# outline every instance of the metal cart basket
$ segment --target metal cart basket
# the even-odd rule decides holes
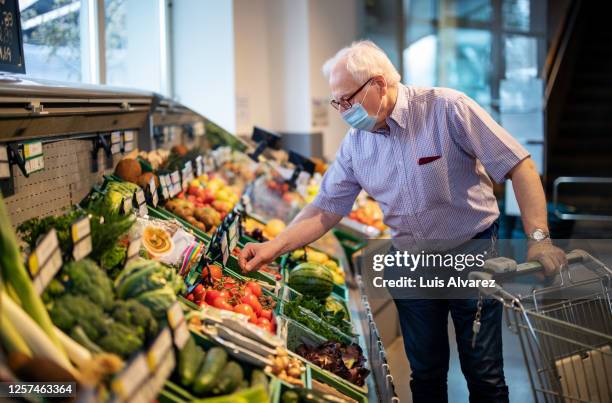
[[[612,402],[612,309],[610,288],[612,279],[612,271],[601,262],[584,251],[576,250],[568,254],[569,265],[562,270],[553,284],[530,292],[526,295],[511,293],[500,286],[499,282],[520,275],[537,271],[542,269],[538,263],[527,263],[519,265],[506,258],[493,259],[485,264],[485,272],[474,272],[469,275],[476,279],[496,279],[498,285],[480,291],[500,301],[504,304],[508,325],[518,335],[535,400],[537,402]]]

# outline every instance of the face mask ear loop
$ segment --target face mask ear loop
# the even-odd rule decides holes
[[[382,102],[383,100],[381,96],[381,101],[380,101],[378,109],[376,114],[375,117],[376,121],[378,119],[379,113],[382,106]]]

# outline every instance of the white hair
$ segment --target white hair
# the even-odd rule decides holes
[[[387,82],[388,86],[392,87],[398,84],[401,80],[401,76],[382,49],[369,40],[355,41],[349,46],[344,48],[337,52],[335,56],[326,61],[322,69],[324,75],[329,81],[331,71],[336,64],[342,60],[346,59],[346,68],[349,73],[357,83],[363,83],[370,78],[377,75],[382,75]]]

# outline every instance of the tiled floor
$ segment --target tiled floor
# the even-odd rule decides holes
[[[505,329],[503,336],[504,344],[504,355],[506,380],[509,386],[511,402],[529,403],[533,401],[528,377],[524,365],[522,352],[516,335]],[[409,384],[410,374],[410,368],[404,350],[401,336],[388,346],[386,350],[389,363],[394,380],[396,391],[402,403],[412,403]],[[460,368],[454,336],[452,322],[449,317],[449,335],[451,342],[451,358],[448,382],[449,403],[466,403],[468,399],[468,390]]]

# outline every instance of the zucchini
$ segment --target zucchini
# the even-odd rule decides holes
[[[179,360],[178,371],[181,385],[188,387],[192,384],[205,358],[205,352],[201,347],[197,346],[193,337],[190,337],[183,349],[179,353]]]
[[[257,386],[258,385],[262,385],[263,389],[267,391],[268,389],[268,377],[263,371],[256,369],[252,371],[251,376],[251,387]]]
[[[218,395],[224,395],[229,394],[235,391],[242,381],[244,375],[242,367],[238,363],[234,361],[229,361],[225,366],[219,376],[212,390],[213,394]]]
[[[215,383],[219,374],[221,373],[227,361],[228,356],[226,351],[222,348],[218,347],[212,347],[206,354],[204,362],[197,375],[193,385],[193,391],[195,394],[200,396],[205,394],[211,390]]]

